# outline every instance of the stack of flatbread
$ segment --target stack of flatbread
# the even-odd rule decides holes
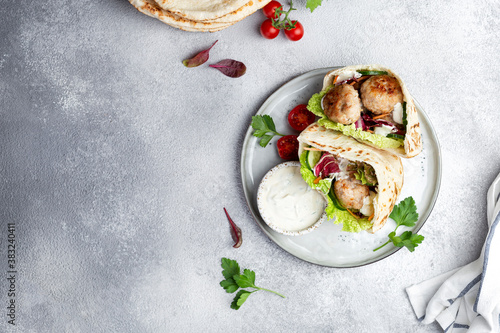
[[[215,32],[226,28],[241,20],[266,5],[271,0],[169,0],[129,0],[129,2],[141,12],[149,16],[156,18],[169,25],[182,30],[189,31]]]

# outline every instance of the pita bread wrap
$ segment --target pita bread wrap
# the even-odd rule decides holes
[[[200,1],[188,0],[129,0],[129,2],[141,12],[149,16],[156,18],[165,23],[171,26],[185,31],[202,32],[215,32],[226,28],[238,22],[266,5],[271,0],[256,0],[250,1],[246,0],[242,1],[238,0],[206,0]]]
[[[340,131],[347,135],[355,138],[359,141],[371,146],[381,149],[389,151],[401,157],[410,158],[419,154],[422,149],[422,144],[418,116],[413,99],[402,79],[390,69],[386,67],[378,65],[353,65],[330,71],[324,78],[322,91],[311,98],[308,105],[308,109],[320,117],[319,124],[327,128]],[[364,80],[368,75],[361,76],[360,71],[373,71],[386,72],[386,75],[395,78],[399,84],[403,97],[403,102],[401,105],[406,115],[406,125],[399,125],[405,130],[404,139],[390,138],[380,134],[373,134],[364,130],[357,124],[344,125],[329,119],[324,112],[323,107],[322,99],[331,88],[344,82],[353,83],[359,79],[359,81]],[[362,105],[362,115],[368,110]],[[363,98],[363,93],[362,88],[360,89],[361,101]],[[359,84],[362,86],[367,80]],[[352,77],[356,77],[355,81]]]
[[[159,6],[164,9],[176,14],[189,20],[196,21],[209,21],[226,15],[237,10],[245,5],[250,1],[246,0],[156,0]],[[263,2],[257,0],[254,2]]]
[[[298,138],[300,145],[299,152],[301,164],[301,174],[305,181],[313,188],[320,190],[325,196],[329,202],[326,210],[329,218],[336,217],[335,223],[343,223],[343,230],[353,232],[364,230],[374,233],[383,227],[392,211],[403,185],[403,168],[400,158],[389,152],[373,148],[362,143],[337,131],[329,130],[314,122],[302,132]],[[327,196],[334,185],[332,180],[329,188],[325,188],[325,183],[321,184],[322,180],[316,184],[312,181],[316,178],[306,160],[308,146],[346,159],[352,162],[363,162],[373,167],[377,181],[373,198],[373,217],[370,222],[366,217],[357,219],[348,212],[340,209],[332,202],[332,198]]]

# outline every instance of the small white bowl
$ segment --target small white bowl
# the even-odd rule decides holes
[[[294,161],[288,161],[277,165],[267,172],[261,181],[257,193],[257,205],[261,216],[265,223],[273,230],[281,234],[292,236],[297,236],[306,234],[318,228],[327,218],[326,213],[324,209],[326,206],[326,201],[323,195],[319,192],[317,192],[321,194],[320,196],[324,202],[323,212],[319,219],[308,226],[302,229],[298,230],[286,230],[281,227],[276,225],[272,220],[265,210],[263,201],[264,199],[264,195],[263,193],[265,186],[276,173],[279,170],[283,168],[294,167],[300,168],[300,162]],[[304,181],[304,184],[308,185]]]

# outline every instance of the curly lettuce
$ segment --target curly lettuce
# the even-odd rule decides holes
[[[343,223],[342,231],[351,232],[356,233],[371,228],[372,224],[367,218],[358,219],[351,215],[348,211],[344,211],[336,208],[332,200],[328,194],[329,194],[332,184],[332,178],[321,179],[316,185],[313,181],[317,178],[309,167],[306,161],[307,155],[307,151],[304,151],[300,157],[300,161],[301,165],[300,172],[303,178],[310,187],[314,189],[319,190],[323,193],[327,201],[327,206],[325,210],[328,219],[332,219],[335,217],[334,223],[338,224]]]
[[[328,119],[323,110],[321,101],[324,96],[332,87],[328,87],[328,88],[312,96],[308,103],[307,109],[322,119],[318,119],[318,124],[326,128],[341,132],[346,135],[362,141],[367,141],[380,148],[397,148],[405,144],[403,140],[390,138],[385,137],[381,135],[375,134],[356,128],[355,124],[347,125],[340,124]]]

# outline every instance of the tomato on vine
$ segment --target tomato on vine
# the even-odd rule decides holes
[[[299,22],[295,20],[291,24],[290,28],[285,28],[285,34],[288,39],[292,41],[296,41],[300,40],[303,36],[304,34],[304,30],[303,25]]]
[[[276,13],[276,9],[278,8],[281,10],[282,10],[282,6],[278,1],[274,1],[274,0],[270,2],[267,5],[262,8],[262,10],[264,14],[267,18],[277,18],[275,17]]]
[[[298,41],[303,37],[304,29],[301,23],[295,20],[292,21],[289,17],[289,14],[296,8],[293,8],[293,1],[290,1],[290,7],[287,11],[283,10],[283,6],[277,1],[270,1],[263,9],[264,15],[269,18],[261,24],[260,31],[263,37],[270,39],[274,39],[278,35],[280,30],[285,30],[285,34],[290,41]]]
[[[280,30],[276,28],[273,24],[273,23],[272,19],[267,19],[261,24],[260,31],[262,36],[267,39],[273,39],[277,37],[279,33]]]

